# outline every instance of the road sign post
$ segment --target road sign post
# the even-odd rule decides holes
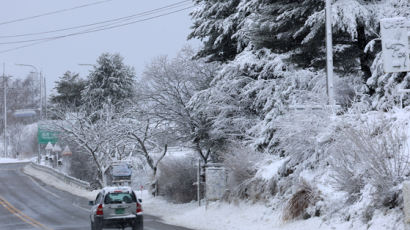
[[[47,143],[55,144],[58,140],[58,132],[54,131],[46,130],[48,129],[43,129],[40,127],[39,126],[38,133],[38,143],[41,144],[49,144]]]
[[[45,145],[49,143],[54,144],[58,141],[58,132],[54,131],[50,128],[48,128],[44,123],[40,123],[39,121],[38,127],[38,131],[37,135],[38,139],[38,163],[40,163],[41,155],[41,144],[45,144]]]

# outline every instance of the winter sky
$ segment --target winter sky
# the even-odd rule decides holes
[[[42,70],[47,80],[48,91],[54,87],[54,82],[67,70],[79,72],[84,78],[92,67],[78,64],[94,64],[98,56],[104,52],[120,53],[125,59],[125,63],[134,67],[138,76],[143,70],[145,65],[149,63],[151,59],[159,55],[166,55],[173,56],[186,44],[190,44],[194,47],[198,45],[199,41],[187,41],[191,23],[188,9],[177,13],[119,28],[60,39],[5,53],[0,53],[0,61],[6,64],[6,74],[18,77],[25,77],[32,69],[28,67],[15,66],[15,63],[31,64]],[[91,3],[99,2],[104,0],[66,0],[62,1],[50,0],[15,0],[2,2],[0,18],[0,36],[33,33],[61,29],[123,17],[155,9],[181,1],[177,0],[113,0],[90,6],[34,19],[6,24],[1,23],[18,19],[75,7]],[[74,30],[29,37],[16,37],[8,38],[0,37],[0,43],[34,39],[67,34],[82,30]],[[30,43],[22,43],[18,44],[0,44],[0,52],[15,47],[25,45]],[[191,1],[175,9],[161,12],[160,14],[191,6]],[[147,18],[156,15],[150,15],[145,17],[137,18],[136,20]]]

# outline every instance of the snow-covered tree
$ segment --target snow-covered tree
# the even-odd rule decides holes
[[[166,124],[164,124],[158,119],[146,117],[142,111],[146,107],[141,107],[135,104],[130,110],[125,113],[123,113],[121,119],[117,119],[117,133],[121,136],[123,141],[129,146],[133,146],[133,153],[142,157],[152,171],[151,184],[150,190],[154,195],[158,195],[158,186],[157,175],[159,163],[160,163],[167,153],[169,143],[173,143],[172,139],[172,135],[168,130]]]
[[[85,80],[81,79],[78,74],[67,71],[61,76],[57,82],[56,80],[56,86],[53,88],[56,90],[56,94],[50,96],[50,101],[52,105],[60,108],[70,107],[74,109],[81,107],[81,91],[84,90],[85,84]]]
[[[160,57],[155,59],[146,69],[138,90],[138,100],[145,104],[147,108],[144,113],[149,117],[156,119],[159,122],[168,124],[171,133],[177,137],[182,141],[193,144],[193,146],[198,152],[205,162],[208,158],[209,148],[202,146],[208,135],[207,131],[208,124],[206,119],[194,115],[189,105],[189,101],[195,93],[208,87],[210,82],[216,73],[217,69],[216,65],[206,63],[202,60],[191,60],[194,53],[191,49],[185,49],[174,59],[170,60],[166,57]]]
[[[116,122],[114,122],[115,117],[115,113],[110,113],[108,109],[104,109],[102,110],[97,110],[93,113],[89,114],[84,111],[75,113],[66,113],[62,110],[59,117],[61,119],[53,121],[53,127],[61,132],[64,139],[76,144],[87,152],[92,161],[96,165],[98,178],[96,178],[100,187],[107,186],[107,173],[111,166],[112,161],[118,160],[118,154],[123,152],[119,151],[124,145],[122,137],[118,135]],[[95,116],[102,118],[103,119],[94,120]],[[106,104],[103,108],[107,108]]]
[[[196,7],[191,14],[193,21],[192,31],[188,38],[196,38],[203,41],[204,45],[197,55],[200,57],[206,57],[213,61],[225,61],[233,59],[237,53],[246,46],[246,42],[242,40],[240,36],[234,36],[238,31],[241,26],[242,20],[245,14],[236,10],[241,1],[239,0],[194,0]]]
[[[264,4],[252,17],[253,22],[249,24],[249,30],[252,42],[258,47],[262,47],[269,48],[275,52],[292,52],[292,62],[303,65],[323,68],[325,63],[325,18],[324,1],[311,0],[305,1],[297,1],[281,0],[279,1],[260,1]],[[376,10],[380,3],[373,1],[343,0],[335,0],[332,6],[333,30],[334,57],[336,70],[345,73],[355,72],[358,66],[362,71],[364,80],[370,77],[370,66],[375,54],[363,52],[367,43],[377,36],[375,32],[377,27],[376,14]]]
[[[226,138],[224,139],[247,141],[262,146],[269,143],[274,128],[270,129],[272,123],[277,117],[286,113],[289,107],[294,104],[322,104],[325,95],[323,76],[307,70],[295,70],[282,60],[287,56],[274,54],[266,48],[256,51],[248,49],[243,52],[233,61],[223,67],[208,89],[200,92],[189,102],[196,114],[201,114],[205,117],[211,118],[209,122],[211,125],[210,129],[213,137]]]
[[[113,104],[118,109],[134,97],[135,77],[135,73],[132,67],[127,66],[123,62],[123,58],[118,54],[103,53],[98,59],[93,71],[89,74],[85,88],[82,92],[82,97],[83,103],[96,109],[101,109],[103,104]]]

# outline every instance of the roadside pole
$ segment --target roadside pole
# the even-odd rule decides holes
[[[4,157],[7,157],[8,153],[7,152],[7,139],[6,135],[7,131],[7,112],[6,95],[7,95],[6,88],[6,84],[5,67],[5,63],[3,63],[3,87],[4,109]]]
[[[197,177],[197,195],[198,205],[201,206],[200,188],[200,184],[201,184],[200,180],[201,168],[201,162],[202,161],[198,160],[198,164]]]
[[[327,88],[328,104],[331,106],[335,105],[334,95],[333,74],[333,63],[332,34],[332,12],[331,0],[326,0],[326,11],[325,9],[326,15],[326,50],[327,54],[326,63],[327,69],[326,67],[327,73]]]
[[[46,79],[43,75],[44,85],[44,103],[45,107],[44,105],[45,109],[44,107],[45,111],[44,111],[45,113],[45,120],[47,120],[47,99],[46,84]]]

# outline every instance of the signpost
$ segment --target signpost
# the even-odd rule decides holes
[[[39,127],[38,130],[38,143],[41,144],[49,144],[47,143],[55,144],[58,140],[58,132],[54,131],[52,131]]]
[[[381,29],[382,51],[382,55],[384,67],[384,71],[387,73],[410,72],[410,52],[409,48],[410,36],[410,21],[403,17],[399,17],[395,18],[390,18],[382,19],[380,25]],[[410,182],[406,180],[403,184],[402,193],[403,191],[404,215],[404,220],[407,227],[406,229],[409,228],[410,220]],[[410,89],[402,89],[397,92],[401,94],[400,100],[401,106],[403,108],[403,95],[406,93],[410,93]]]
[[[382,55],[384,67],[384,71],[387,73],[404,72],[409,72],[410,70],[409,32],[410,26],[410,21],[403,17],[398,17],[396,18],[390,18],[382,19],[380,24],[381,24],[382,50]]]
[[[58,132],[54,131],[43,122],[39,122],[38,125],[38,135],[37,133],[38,141],[38,163],[40,163],[41,155],[41,144],[49,144],[47,143],[55,144],[58,140]]]

